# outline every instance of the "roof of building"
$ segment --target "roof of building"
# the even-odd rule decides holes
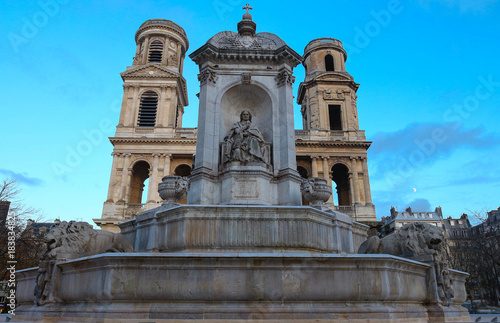
[[[442,216],[440,207],[436,208],[435,211],[429,212],[431,211],[414,211],[413,212],[411,208],[407,208],[404,212],[398,211],[393,207],[391,209],[391,216],[386,218],[385,225],[395,221],[442,221]]]

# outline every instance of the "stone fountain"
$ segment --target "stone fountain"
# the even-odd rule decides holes
[[[429,236],[429,228],[407,228],[412,234],[395,241],[366,240],[368,226],[353,221],[348,215],[329,209],[325,203],[332,193],[324,178],[302,179],[297,172],[293,116],[293,68],[301,62],[301,57],[273,33],[255,33],[255,24],[247,12],[238,26],[238,33],[227,31],[219,33],[189,56],[199,65],[200,98],[196,160],[190,179],[167,175],[159,186],[159,193],[166,202],[158,208],[141,213],[136,218],[120,224],[121,235],[109,236],[106,244],[95,250],[95,231],[77,222],[59,224],[51,229],[52,245],[40,267],[18,271],[17,319],[40,321],[118,320],[124,322],[175,320],[240,320],[257,321],[277,319],[287,322],[313,320],[335,321],[376,319],[388,322],[468,321],[468,313],[460,305],[465,299],[465,274],[448,268],[439,249],[422,246],[408,254],[407,249],[393,248],[393,255],[377,254],[385,244],[405,245],[413,237]],[[83,243],[67,246],[64,241],[77,240],[84,236]],[[182,205],[175,202],[187,193],[188,204]],[[311,205],[302,206],[301,192]],[[440,240],[431,233],[431,241]],[[360,246],[364,254],[355,254]]]

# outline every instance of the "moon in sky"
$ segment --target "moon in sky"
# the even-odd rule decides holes
[[[415,188],[412,189],[414,190],[412,191],[417,192],[417,189]]]

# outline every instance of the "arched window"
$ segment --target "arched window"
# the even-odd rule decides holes
[[[334,60],[332,55],[328,54],[325,57],[325,65],[326,71],[335,71],[334,66]]]
[[[149,55],[148,62],[153,63],[161,63],[162,59],[163,48],[163,44],[162,42],[158,40],[154,40],[150,45]]]
[[[174,174],[178,176],[190,176],[191,174],[191,167],[185,164],[180,164],[182,165],[177,166],[174,171]],[[183,204],[187,204],[187,195],[180,200],[177,201],[178,203]]]
[[[149,171],[150,167],[148,163],[144,161],[140,161],[135,163],[132,169],[132,174],[130,190],[130,194],[129,203],[134,204],[140,204],[142,200],[142,197],[145,185],[144,186],[145,181],[149,178]]]
[[[156,92],[152,91],[147,91],[143,93],[141,98],[138,119],[138,127],[153,127],[155,126],[158,101],[158,96]]]
[[[302,178],[306,179],[308,178],[308,174],[307,169],[301,166],[297,166],[297,170]]]
[[[336,187],[338,202],[338,206],[351,206],[351,196],[349,180],[349,173],[348,169],[345,165],[341,164],[335,164],[332,168],[332,180],[336,183]]]
[[[185,164],[184,164],[177,166],[175,169],[174,174],[178,176],[187,176],[191,175],[191,167]]]

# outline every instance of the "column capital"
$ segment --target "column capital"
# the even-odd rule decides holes
[[[158,158],[163,154],[158,153],[154,153],[153,155],[152,153],[153,158]]]

